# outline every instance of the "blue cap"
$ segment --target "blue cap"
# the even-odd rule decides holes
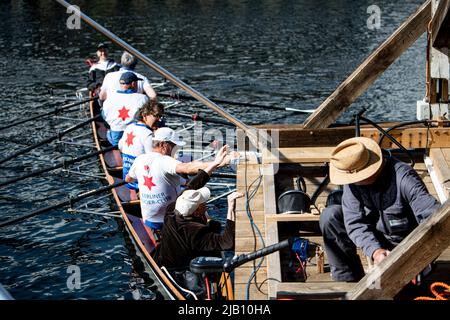
[[[131,72],[126,72],[122,74],[120,78],[120,84],[130,84],[135,81],[144,80],[139,78],[138,78],[135,73]]]

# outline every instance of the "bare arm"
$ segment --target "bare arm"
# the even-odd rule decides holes
[[[100,93],[99,94],[99,99],[103,101],[105,101],[107,97],[107,94],[105,89],[101,89]]]
[[[156,100],[156,97],[157,95],[155,91],[150,84],[146,83],[145,83],[143,88],[147,96],[152,100]]]
[[[216,156],[215,160],[211,162],[206,162],[194,161],[187,163],[181,163],[177,164],[176,169],[176,174],[183,174],[192,175],[197,173],[199,169],[204,170],[209,175],[217,168],[225,166],[229,164],[232,158],[236,156],[234,153],[227,156],[228,149],[228,145],[224,145],[219,151]]]

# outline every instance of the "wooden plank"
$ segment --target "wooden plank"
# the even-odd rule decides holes
[[[440,208],[406,237],[380,264],[375,266],[345,297],[350,300],[391,299],[415,276],[442,253],[450,244],[450,200],[447,200]]]
[[[450,169],[448,166],[443,153],[439,147],[434,149],[430,149],[430,157],[433,163],[433,167],[435,171],[439,181],[442,187],[443,192],[447,200],[450,196]]]
[[[320,215],[318,215],[305,213],[303,214],[274,214],[266,215],[266,224],[272,223],[275,222],[281,222],[302,221],[319,221],[320,217]]]
[[[240,271],[234,278],[234,283],[236,284],[240,283],[243,284],[247,283],[248,280],[253,271],[253,267],[240,267]],[[262,267],[256,272],[258,282],[261,282],[267,278],[267,271],[266,267]]]
[[[276,195],[275,184],[275,166],[271,164],[272,165],[264,165],[264,172],[263,181],[264,203],[264,213],[276,213],[277,211]]]
[[[450,0],[439,0],[438,6],[435,6],[436,0],[434,0],[433,7],[433,11],[435,11],[431,24],[431,40],[432,46],[437,48],[450,46],[450,36],[449,32],[450,28],[450,16],[449,12],[450,6]]]
[[[281,282],[281,274],[280,255],[279,250],[267,256],[267,272],[268,278],[277,280]],[[266,237],[267,241],[266,246],[278,243],[279,241],[278,228],[277,221],[272,223],[266,223],[267,230]],[[276,281],[271,281],[268,285],[268,298],[272,299],[276,298]]]
[[[324,282],[307,282],[301,283],[303,282],[290,282],[278,283],[276,284],[277,296],[279,298],[293,297],[303,299],[311,298],[309,299],[337,298],[344,297],[346,293],[350,290],[356,285],[355,283],[339,282],[332,281]]]
[[[323,128],[327,127],[335,121],[348,107],[352,103],[390,66],[394,61],[424,33],[431,18],[431,2],[427,1],[411,16],[382,44],[332,93],[304,123],[304,129],[319,128]]]
[[[265,293],[262,293],[258,290],[253,282],[250,286],[250,291],[249,300],[267,300],[267,294],[265,294],[267,291],[267,282],[263,284],[262,285],[260,289]],[[235,299],[238,300],[246,300],[246,284],[236,284],[235,287]]]
[[[335,147],[307,147],[305,148],[280,148],[276,149],[277,151],[272,150],[271,152],[266,150],[263,151],[263,164],[284,163],[300,163],[304,162],[311,163],[319,163],[328,162]]]

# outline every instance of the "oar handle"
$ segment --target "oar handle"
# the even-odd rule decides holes
[[[19,217],[10,219],[4,222],[0,223],[0,228],[6,226],[10,225],[15,223],[51,210],[59,208],[68,205],[70,205],[86,198],[103,192],[108,191],[128,183],[126,181],[122,181],[94,190],[92,190],[77,196],[61,202],[33,211],[32,212]]]

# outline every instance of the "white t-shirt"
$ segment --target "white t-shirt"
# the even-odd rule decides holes
[[[123,91],[115,92],[108,96],[103,105],[103,111],[104,117],[106,121],[109,125],[113,131],[124,131],[127,125],[135,120],[135,116],[139,109],[148,101],[148,97],[146,95],[134,92],[129,90]]]
[[[152,152],[152,143],[153,131],[143,123],[138,123],[134,122],[129,124],[125,130],[123,135],[118,144],[119,149],[122,153],[123,167],[123,177],[125,178],[136,157],[142,154]],[[134,189],[138,189],[138,186],[136,182],[131,183],[126,185]]]
[[[120,78],[123,73],[131,71],[139,78],[144,80],[138,81],[137,90],[138,93],[144,93],[144,86],[149,85],[150,87],[150,83],[148,78],[136,72],[126,69],[122,67],[119,71],[111,72],[105,75],[102,85],[101,90],[106,92],[108,98],[109,95],[121,89],[120,84]]]
[[[173,202],[175,202],[178,196],[181,192],[181,185],[182,181],[180,176],[176,172],[176,167],[180,162],[169,156],[154,152],[149,152],[151,153],[139,155],[135,160],[129,171],[128,175],[132,178],[138,180],[142,216],[144,221],[149,221],[155,223],[162,223],[168,206]]]

